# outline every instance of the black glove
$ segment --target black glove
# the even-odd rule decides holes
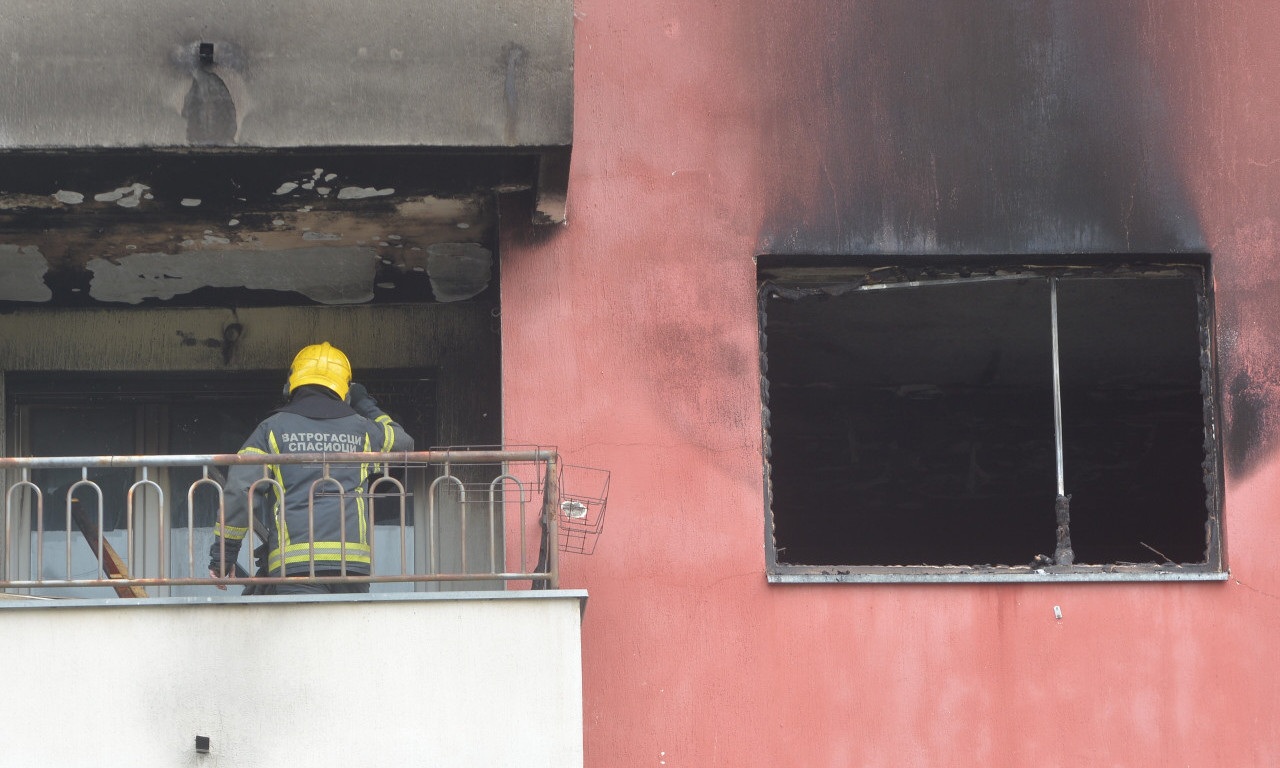
[[[222,568],[220,540],[216,535],[210,548],[210,555],[209,570],[214,573],[229,577],[235,576],[234,569],[243,540],[225,539],[225,547],[228,566],[225,571]]]
[[[382,411],[378,408],[378,402],[371,396],[362,384],[352,382],[349,386],[348,395],[350,404],[353,410],[366,417],[373,419],[382,415]]]

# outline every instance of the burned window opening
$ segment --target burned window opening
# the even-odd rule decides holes
[[[1218,469],[1205,265],[1130,264],[1089,267],[996,266],[865,269],[761,267],[761,332],[767,475],[770,572],[819,574],[972,572],[1217,571],[1221,569],[1217,507]],[[1064,488],[1069,500],[1071,557],[1058,538],[1056,435],[1061,433]],[[1057,283],[1061,431],[1055,430],[1054,358],[1051,305]]]

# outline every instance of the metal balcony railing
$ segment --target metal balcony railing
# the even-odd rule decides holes
[[[599,470],[563,466],[554,449],[465,449],[395,453],[247,454],[0,458],[6,477],[0,557],[0,592],[57,592],[59,588],[112,588],[120,597],[145,597],[182,588],[239,585],[255,588],[285,582],[286,576],[241,564],[225,575],[211,576],[206,565],[215,523],[226,523],[225,468],[238,465],[262,466],[262,475],[248,490],[250,511],[254,496],[278,487],[271,465],[312,464],[323,471],[309,491],[310,527],[315,531],[314,504],[318,494],[341,495],[342,516],[359,514],[352,495],[329,476],[333,468],[362,464],[373,465],[365,494],[373,533],[368,536],[372,573],[350,573],[346,560],[321,565],[339,574],[317,574],[313,551],[309,574],[286,578],[322,583],[398,584],[422,590],[429,583],[474,582],[478,588],[529,585],[532,589],[559,588],[559,551],[590,553],[602,524],[609,473]],[[264,540],[275,521],[259,502],[240,557]],[[587,481],[577,494],[561,491],[566,469]]]

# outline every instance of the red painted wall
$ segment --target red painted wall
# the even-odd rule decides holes
[[[584,628],[586,756],[588,766],[1275,765],[1280,759],[1279,655],[1273,650],[1280,631],[1280,464],[1275,455],[1280,355],[1280,289],[1273,269],[1280,240],[1280,6],[1270,0],[1117,2],[1093,9],[1108,34],[1089,32],[1075,59],[1098,69],[1044,75],[1056,93],[1079,94],[1077,77],[1114,78],[1107,94],[1072,107],[1090,118],[1120,164],[1107,163],[1001,219],[985,214],[984,203],[1061,176],[1065,165],[1032,159],[1008,166],[1015,179],[972,191],[962,186],[984,157],[961,145],[939,150],[952,161],[958,206],[929,227],[895,219],[879,241],[867,233],[879,183],[901,211],[921,197],[919,168],[893,166],[894,155],[926,157],[945,132],[904,138],[893,101],[920,97],[890,87],[911,51],[864,76],[850,39],[887,56],[862,24],[898,29],[885,4],[746,0],[697,2],[578,0],[576,127],[567,226],[533,233],[508,216],[502,247],[505,442],[555,442],[570,461],[613,471],[606,530],[593,556],[564,556],[563,585],[590,590]],[[880,586],[770,586],[765,583],[755,257],[760,252],[981,252],[1002,241],[1014,252],[1110,251],[1136,220],[1140,242],[1167,250],[1208,251],[1214,259],[1226,470],[1225,538],[1231,577],[1226,583]],[[1049,41],[1074,39],[1047,3],[974,1],[967,6],[995,23],[1012,15]],[[990,24],[927,24],[918,50],[983,37]],[[1033,224],[1043,212],[1099,224],[1096,248]],[[1013,63],[1049,72],[1053,56],[1037,65],[1012,41]],[[964,117],[965,105],[939,103],[920,114]],[[1097,202],[1081,212],[1070,208],[1077,192]],[[983,44],[955,61],[982,61]],[[1072,141],[1067,126],[1042,141]]]

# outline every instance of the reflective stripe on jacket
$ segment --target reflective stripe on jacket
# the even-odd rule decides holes
[[[277,576],[283,560],[286,575],[306,575],[313,556],[318,570],[339,570],[345,558],[347,573],[370,574],[370,507],[366,494],[368,478],[378,465],[330,464],[327,471],[320,465],[267,465],[267,474],[258,466],[231,466],[225,490],[225,525],[215,527],[215,533],[237,544],[249,533],[249,487],[254,486],[255,518],[266,522],[263,516],[270,513],[269,570]],[[400,426],[379,411],[375,418],[368,418],[335,401],[326,410],[339,412],[333,418],[321,418],[296,412],[295,400],[260,423],[239,453],[273,454],[412,451],[413,442]]]

